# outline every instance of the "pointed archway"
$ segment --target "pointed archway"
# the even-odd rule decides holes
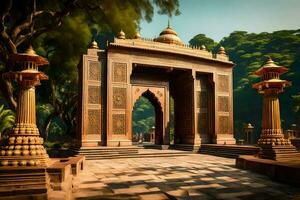
[[[152,89],[148,89],[145,91],[143,91],[139,97],[135,98],[135,100],[133,104],[134,105],[132,111],[132,113],[137,103],[141,97],[143,97],[147,99],[150,102],[154,109],[155,118],[154,123],[155,130],[154,139],[154,144],[160,145],[164,144],[164,129],[163,122],[164,124],[163,117],[163,109],[161,103],[159,99],[151,90]]]

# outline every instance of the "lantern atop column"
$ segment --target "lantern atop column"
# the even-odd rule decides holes
[[[261,77],[262,81],[253,85],[253,88],[257,89],[259,93],[264,93],[265,90],[273,89],[277,91],[275,92],[281,93],[285,87],[291,86],[291,82],[284,80],[280,80],[280,75],[281,75],[287,72],[289,70],[285,67],[279,66],[275,64],[273,60],[269,57],[265,65],[264,65],[254,73],[256,75]]]
[[[280,75],[287,72],[289,70],[286,68],[281,66],[277,66],[270,57],[264,65],[254,73],[259,76],[262,77],[262,81],[253,85],[253,88],[257,89],[259,93],[263,95],[262,125],[262,129],[260,137],[258,144],[261,148],[259,156],[262,158],[277,160],[283,158],[292,157],[299,154],[296,150],[294,146],[291,145],[290,141],[284,138],[281,127],[280,108],[278,94],[283,92],[284,88],[290,86],[291,82],[284,80],[280,80]]]
[[[12,71],[3,74],[3,78],[7,79],[16,80],[20,87],[19,92],[19,97],[17,105],[17,110],[16,121],[12,131],[10,132],[8,140],[1,148],[0,155],[0,166],[4,167],[11,166],[15,167],[40,166],[47,166],[48,158],[49,158],[43,146],[43,138],[40,137],[38,129],[36,125],[36,113],[35,90],[35,86],[40,84],[40,80],[46,80],[49,78],[43,73],[38,71],[38,67],[44,65],[48,64],[48,61],[44,58],[36,54],[31,46],[25,53],[14,54],[10,55],[9,62],[12,66]]]

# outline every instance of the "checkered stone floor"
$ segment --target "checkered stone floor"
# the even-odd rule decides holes
[[[73,198],[78,200],[95,199],[116,199],[121,200],[126,199],[139,200],[185,199],[183,200],[206,199],[229,199],[233,200],[238,199],[270,199],[274,200],[289,199],[300,199],[300,188],[298,188],[272,181],[267,177],[250,172],[234,168],[235,160],[207,155],[187,153],[185,156],[176,157],[172,156],[165,157],[145,158],[132,158],[105,160],[87,161],[87,166],[85,170],[77,179],[78,184],[73,190]],[[161,150],[148,150],[142,150],[154,154]]]

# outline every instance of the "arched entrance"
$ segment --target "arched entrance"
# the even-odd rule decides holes
[[[154,139],[153,143],[159,145],[169,143],[169,139],[166,135],[167,132],[168,134],[168,130],[166,130],[164,124],[166,120],[164,114],[164,107],[165,109],[164,100],[165,96],[164,94],[165,90],[164,88],[156,87],[134,86],[133,85],[134,96],[133,94],[132,103],[132,112],[133,110],[135,105],[138,100],[142,97],[146,98],[152,105],[154,107],[155,115],[155,121],[154,125],[155,129]]]

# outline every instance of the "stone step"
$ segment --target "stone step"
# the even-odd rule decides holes
[[[186,154],[160,154],[144,155],[137,154],[135,155],[124,155],[120,156],[122,155],[112,157],[110,156],[86,156],[86,160],[90,160],[107,159],[114,159],[131,158],[147,158],[145,157],[149,158],[162,157],[173,157],[186,156]]]
[[[223,157],[233,158],[237,158],[240,155],[255,155],[259,153],[260,148],[255,146],[250,146],[232,145],[220,145],[214,144],[216,145],[210,144],[202,144],[200,149],[199,152],[205,154],[213,155]]]

